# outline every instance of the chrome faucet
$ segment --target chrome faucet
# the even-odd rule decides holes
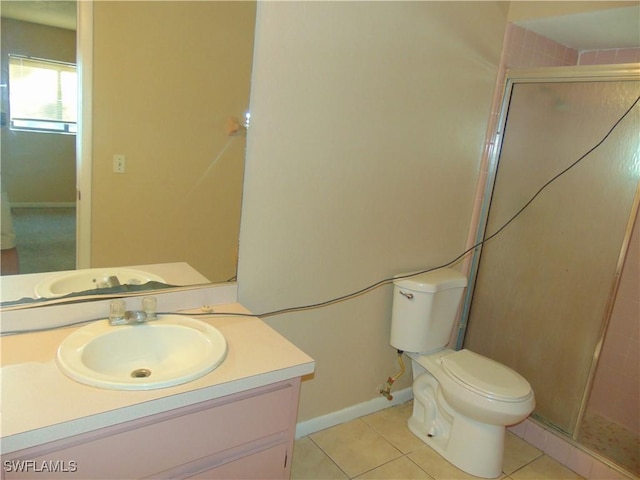
[[[109,288],[114,287],[122,285],[121,284],[117,276],[109,276],[109,277],[101,279],[96,281],[96,287],[99,288]]]
[[[157,319],[157,305],[156,298],[152,297],[145,297],[142,301],[142,310],[126,310],[126,302],[122,299],[112,300],[110,304],[109,324],[112,326],[123,325],[133,325],[143,323]]]

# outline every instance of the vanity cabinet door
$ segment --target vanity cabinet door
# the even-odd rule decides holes
[[[18,478],[109,479],[163,478],[167,479],[190,478],[234,478],[234,471],[243,479],[255,472],[258,478],[288,478],[290,470],[287,459],[291,454],[294,439],[300,378],[188,406],[31,448],[3,456],[3,478],[10,479]],[[15,467],[8,470],[7,464]],[[18,467],[23,464],[22,472]]]

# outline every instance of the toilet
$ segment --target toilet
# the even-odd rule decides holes
[[[413,370],[413,412],[408,422],[409,430],[459,469],[477,477],[494,478],[501,476],[506,426],[522,422],[535,408],[534,394],[528,382],[515,371],[495,361],[466,349],[455,351],[447,348],[467,281],[463,274],[448,268],[440,269],[407,278],[395,277],[391,329],[391,345],[411,357]]]

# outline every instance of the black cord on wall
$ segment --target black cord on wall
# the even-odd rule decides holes
[[[639,96],[602,138],[599,142],[598,142],[585,153],[563,170],[557,174],[539,188],[536,192],[515,214],[493,233],[466,250],[451,260],[441,265],[428,268],[408,274],[385,278],[354,292],[350,293],[321,302],[293,307],[289,307],[253,315],[259,317],[264,318],[301,311],[321,308],[352,299],[364,294],[368,293],[384,285],[389,284],[399,279],[411,278],[420,275],[442,268],[448,267],[456,263],[471,252],[497,236],[509,225],[525,211],[531,204],[545,189],[559,178],[564,175],[580,163],[604,143],[617,127],[640,101]],[[215,313],[218,315],[226,315],[223,313]]]
[[[159,314],[174,314],[190,316],[237,316],[266,318],[296,312],[322,308],[355,298],[370,292],[384,285],[390,284],[396,280],[415,277],[438,269],[448,267],[456,263],[471,252],[497,236],[527,209],[530,205],[546,188],[581,162],[604,143],[617,127],[640,101],[639,96],[602,138],[584,154],[540,187],[537,191],[515,214],[493,233],[469,248],[451,260],[443,264],[407,274],[382,279],[356,291],[321,302],[286,308],[255,314],[211,311],[199,313],[159,312]],[[63,328],[59,326],[25,331],[17,331],[3,332],[2,336],[15,334],[49,330]],[[88,323],[100,319],[94,319],[74,323],[66,326],[72,326],[84,323]]]

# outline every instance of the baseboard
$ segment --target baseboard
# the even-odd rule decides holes
[[[353,420],[362,416],[377,412],[386,408],[407,402],[413,398],[412,387],[393,392],[393,399],[390,401],[383,396],[333,412],[298,423],[296,427],[296,438],[300,438],[324,429]]]
[[[11,208],[75,208],[76,204],[75,202],[11,202]]]

